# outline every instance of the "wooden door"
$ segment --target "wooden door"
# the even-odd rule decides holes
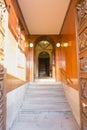
[[[80,90],[79,88],[80,92],[80,97],[81,113],[81,130],[87,130],[87,0],[79,0],[79,1],[76,6],[77,27],[77,33],[78,49],[78,55],[79,71],[79,80]]]

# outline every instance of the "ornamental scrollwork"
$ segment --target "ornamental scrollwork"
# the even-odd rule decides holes
[[[87,79],[85,78],[81,78],[80,81],[81,88],[82,92],[82,96],[87,99]]]
[[[1,64],[0,67],[0,130],[4,130],[5,129],[4,125],[5,117],[5,106],[6,108],[5,104],[6,106],[5,99],[6,101],[5,92],[5,69]]]
[[[81,57],[80,60],[80,71],[82,71],[87,72],[87,56],[83,56],[85,57]]]
[[[82,50],[87,48],[87,28],[85,28],[81,34],[80,34],[78,38],[79,46],[79,51],[83,51]]]
[[[80,0],[76,7],[77,11],[77,15],[79,24],[80,26],[86,19],[87,21],[87,0]]]

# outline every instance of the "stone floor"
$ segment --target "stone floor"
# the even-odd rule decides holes
[[[75,121],[73,116],[69,105],[65,96],[65,94],[61,84],[32,84],[28,86],[24,99],[23,103],[21,106],[20,111],[19,111],[17,116],[10,130],[78,130],[78,127]]]

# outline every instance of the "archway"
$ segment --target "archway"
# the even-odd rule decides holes
[[[34,62],[35,60],[34,69],[35,74],[34,72],[35,79],[41,77],[46,77],[55,78],[55,71],[54,73],[55,69],[54,66],[55,62],[54,49],[53,43],[55,45],[53,40],[47,36],[41,36],[37,38],[35,42],[35,52],[34,59],[35,57]]]

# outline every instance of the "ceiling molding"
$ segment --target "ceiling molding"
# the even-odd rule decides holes
[[[25,32],[28,36],[29,33],[29,30],[28,29],[24,18],[21,10],[19,4],[17,0],[13,0],[11,1],[14,8],[17,16],[18,16],[18,18],[21,22],[25,30]]]
[[[65,21],[67,17],[68,11],[69,13],[70,6],[72,2],[72,0],[71,0],[68,6],[68,7],[64,20],[59,34],[61,34]]]

